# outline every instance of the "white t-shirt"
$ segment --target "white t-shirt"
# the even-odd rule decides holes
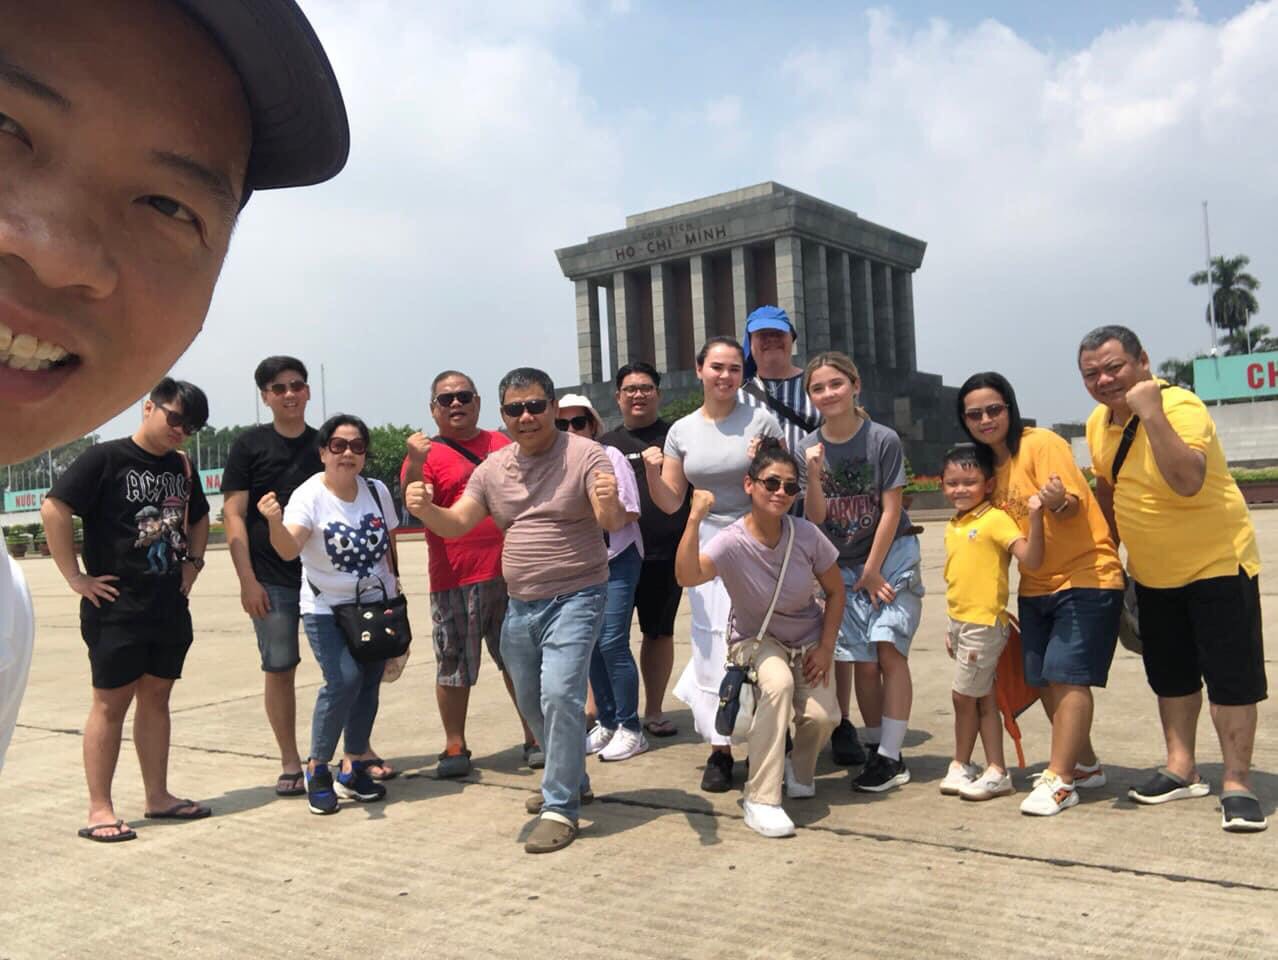
[[[397,595],[395,579],[389,564],[390,531],[399,525],[393,502],[385,485],[376,479],[371,481],[381,502],[374,501],[365,478],[360,477],[355,501],[347,503],[329,490],[321,473],[311,477],[295,489],[285,509],[283,522],[288,526],[300,526],[312,532],[301,552],[303,580],[299,607],[303,614],[331,615],[331,605],[355,601],[358,583],[362,595],[371,600],[382,596],[377,584],[384,586],[387,598]],[[312,586],[320,591],[318,596]]]
[[[0,769],[2,769],[6,752],[14,729],[23,693],[26,686],[31,660],[34,636],[34,618],[28,589],[18,565],[6,550],[0,557]],[[3,531],[0,529],[0,544],[3,544]]]

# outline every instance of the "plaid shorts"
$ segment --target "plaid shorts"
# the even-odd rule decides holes
[[[482,639],[498,669],[504,671],[500,650],[501,627],[506,612],[508,596],[504,578],[485,581],[431,594],[433,629],[433,643],[437,666],[437,685],[468,688],[478,681]]]

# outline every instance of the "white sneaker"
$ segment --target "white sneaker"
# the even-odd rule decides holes
[[[791,759],[787,757],[785,761],[784,775],[785,783],[785,792],[788,797],[796,799],[813,797],[815,793],[815,783],[805,784],[798,781],[795,775]]]
[[[649,744],[642,732],[635,732],[623,727],[615,732],[605,746],[599,753],[600,761],[622,761],[644,753],[649,749]]]
[[[1023,814],[1038,816],[1053,816],[1079,803],[1077,790],[1071,785],[1066,785],[1050,770],[1044,772],[1031,792],[1020,805],[1020,809]]]
[[[940,784],[940,793],[944,795],[953,796],[959,795],[963,787],[972,783],[979,777],[981,770],[972,763],[961,764],[956,761],[951,761],[946,775]]]
[[[596,723],[587,734],[586,743],[586,751],[587,755],[599,753],[613,738],[617,730],[608,728]]]
[[[795,826],[781,805],[769,805],[743,800],[746,825],[764,837],[775,838],[791,836],[795,834]]]
[[[962,799],[977,801],[987,800],[1015,793],[1015,788],[1010,776],[1007,772],[1000,772],[993,768],[988,768],[985,772],[969,783],[962,786],[959,791],[959,795]]]

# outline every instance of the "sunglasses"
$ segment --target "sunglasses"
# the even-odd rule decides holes
[[[534,399],[525,401],[506,403],[501,406],[502,412],[508,417],[514,419],[521,417],[526,412],[535,416],[543,414],[549,406],[549,401],[545,399]]]
[[[778,477],[774,475],[764,479],[754,478],[754,482],[762,484],[768,492],[773,493],[783,489],[787,496],[797,496],[801,489],[800,484],[794,480],[789,480],[783,481]]]
[[[467,390],[460,391],[438,394],[433,401],[437,406],[446,408],[452,406],[456,403],[463,406],[468,405],[475,399],[475,392]]]
[[[965,409],[964,414],[967,421],[974,422],[980,422],[983,418],[995,419],[1004,413],[1007,409],[1007,405],[1003,403],[993,403],[983,407]]]
[[[290,392],[295,394],[299,394],[308,389],[308,385],[306,381],[299,379],[295,379],[286,383],[280,382],[271,383],[267,388],[270,392],[276,396],[282,396]]]
[[[620,391],[623,395],[630,396],[647,396],[655,393],[657,388],[651,384],[640,384],[636,385],[628,385],[621,388]]]
[[[587,415],[578,415],[569,419],[559,418],[555,419],[555,425],[558,430],[566,432],[570,427],[576,430],[584,430],[592,423],[592,419]]]
[[[327,445],[327,449],[332,453],[336,455],[340,455],[345,453],[349,449],[351,453],[358,456],[366,454],[368,447],[364,440],[360,439],[349,440],[339,437],[332,437]]]
[[[167,425],[172,428],[179,428],[188,436],[193,435],[203,428],[203,424],[194,424],[184,415],[157,403],[156,408],[164,413]]]

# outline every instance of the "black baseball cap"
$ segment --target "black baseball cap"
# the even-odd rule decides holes
[[[245,203],[253,190],[310,185],[326,181],[341,171],[349,155],[350,137],[348,121],[338,81],[320,41],[295,0],[173,0],[211,35],[241,79],[251,111],[252,143],[244,192]]]

